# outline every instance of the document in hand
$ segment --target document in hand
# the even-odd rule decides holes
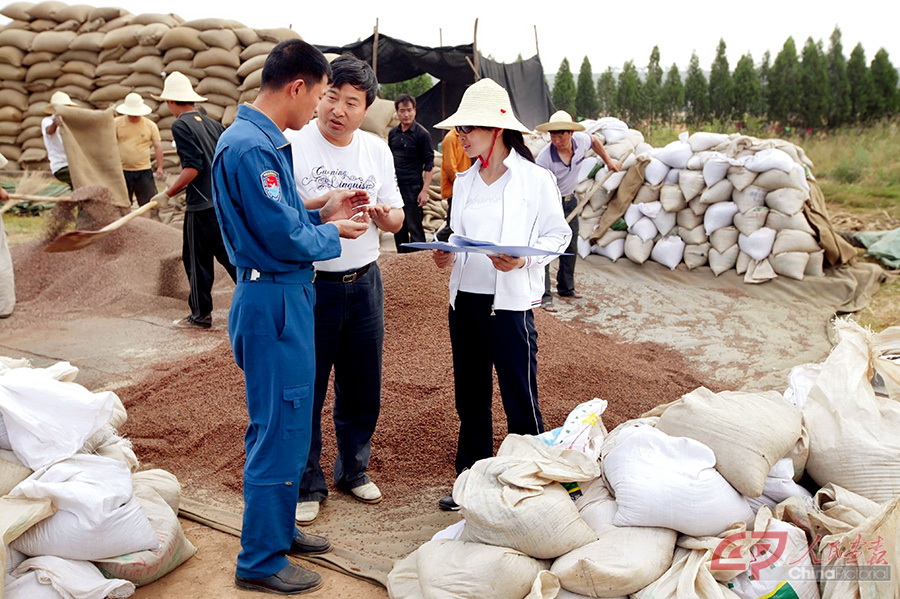
[[[436,241],[432,242],[413,242],[400,244],[413,249],[432,250],[438,250],[452,252],[478,253],[498,255],[503,254],[515,257],[550,255],[557,256],[568,254],[555,252],[528,246],[510,246],[498,245],[491,242],[476,240],[460,235],[452,234],[447,242]]]

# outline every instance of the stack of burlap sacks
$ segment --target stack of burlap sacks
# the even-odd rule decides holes
[[[197,550],[185,536],[178,519],[181,488],[175,476],[163,470],[142,470],[129,442],[116,433],[128,418],[120,399],[112,392],[93,393],[74,382],[79,370],[64,361],[46,368],[31,368],[28,361],[0,357],[0,530],[5,544],[0,554],[0,595],[10,599],[85,597],[129,597],[136,587],[157,580],[190,558]]]
[[[16,2],[0,10],[11,22],[0,29],[0,152],[22,168],[47,168],[47,158],[41,135],[40,124],[53,91],[64,91],[77,103],[86,107],[101,109],[120,103],[129,92],[137,92],[154,111],[149,117],[158,123],[163,141],[171,141],[171,126],[174,119],[165,106],[150,97],[160,93],[165,75],[177,70],[188,76],[198,93],[209,99],[203,106],[210,116],[227,126],[234,120],[239,103],[254,100],[258,91],[262,64],[268,51],[280,40],[301,37],[289,28],[253,29],[235,21],[213,18],[187,22],[173,14],[131,14],[119,8],[95,8],[84,5],[70,5],[52,0],[38,3]],[[166,167],[176,167],[178,159],[170,145],[166,151]]]
[[[623,256],[638,264],[651,259],[672,269],[682,263],[689,269],[708,265],[715,275],[733,269],[749,283],[761,283],[780,275],[795,279],[822,275],[827,253],[820,243],[818,233],[807,218],[812,193],[816,192],[811,162],[800,147],[780,139],[762,140],[736,134],[686,133],[663,148],[654,148],[645,142],[642,134],[619,120],[610,117],[585,123],[587,131],[603,138],[608,155],[623,162],[624,171],[612,174],[590,157],[583,166],[576,194],[584,208],[579,217],[578,253],[583,257],[593,252],[615,261]],[[528,142],[535,153],[550,140],[535,133]]]
[[[464,520],[444,530],[394,566],[387,583],[391,599],[451,598],[538,599],[594,597],[649,599],[757,599],[765,597],[868,599],[899,596],[900,462],[900,326],[874,336],[851,321],[837,321],[838,343],[824,363],[799,366],[791,371],[786,392],[714,392],[702,387],[606,433],[601,417],[607,403],[599,398],[578,406],[560,428],[536,437],[509,435],[495,457],[480,461],[457,478],[452,492]],[[579,482],[584,493],[573,502],[564,484]],[[823,567],[817,583],[814,564]]]

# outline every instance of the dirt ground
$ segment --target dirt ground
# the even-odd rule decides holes
[[[66,255],[42,253],[30,245],[13,248],[19,299],[15,316],[0,323],[0,355],[30,358],[36,367],[64,359],[81,368],[77,381],[91,390],[117,390],[129,411],[128,432],[145,467],[170,467],[184,484],[184,497],[234,513],[240,512],[241,378],[229,355],[225,323],[233,286],[219,268],[214,293],[214,328],[209,331],[175,331],[169,324],[186,313],[186,286],[178,259],[180,233],[157,223],[142,220],[108,244]],[[782,388],[792,365],[823,360],[829,350],[828,321],[836,309],[810,292],[798,294],[789,282],[781,293],[721,280],[692,286],[689,272],[674,278],[654,263],[637,272],[594,256],[578,263],[577,278],[584,300],[557,301],[558,315],[537,310],[541,402],[548,428],[557,427],[576,404],[599,396],[611,402],[604,420],[610,427],[702,384],[715,389]],[[330,537],[337,548],[333,561],[368,578],[368,582],[317,564],[309,566],[325,576],[325,587],[310,596],[345,598],[387,597],[382,585],[392,563],[460,517],[435,510],[435,501],[452,486],[452,451],[455,440],[455,415],[452,410],[452,371],[446,363],[446,274],[435,273],[427,254],[396,256],[388,239],[382,259],[386,298],[385,399],[370,471],[385,492],[385,502],[370,507],[334,491],[310,531]],[[182,525],[199,552],[161,580],[137,590],[138,599],[230,598],[255,596],[233,588],[234,561],[240,545],[237,537],[183,518]],[[196,423],[205,408],[216,416],[198,431],[174,427],[164,412],[177,411],[178,421]],[[211,379],[215,393],[200,392],[191,385],[197,370],[215,366]],[[227,445],[209,445],[210,438],[227,439]],[[495,436],[502,440],[502,422]],[[168,394],[182,389],[181,398]]]

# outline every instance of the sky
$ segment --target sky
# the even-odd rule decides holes
[[[900,65],[900,36],[896,31],[900,16],[900,4],[882,0],[858,0],[851,2],[795,0],[690,0],[679,2],[657,0],[561,3],[568,11],[545,9],[551,2],[536,2],[485,0],[478,2],[363,2],[359,0],[339,0],[323,3],[285,2],[281,0],[152,0],[108,0],[103,3],[80,0],[95,6],[117,6],[135,13],[174,13],[186,19],[217,17],[236,20],[254,28],[291,27],[312,44],[342,46],[372,35],[377,19],[379,32],[415,44],[429,46],[471,44],[478,18],[477,45],[482,54],[503,62],[512,62],[520,55],[527,59],[539,51],[546,72],[554,73],[566,57],[576,75],[586,55],[595,73],[610,67],[618,70],[629,59],[640,69],[647,65],[653,46],[659,46],[663,70],[675,63],[684,71],[695,51],[704,70],[710,69],[720,38],[726,42],[729,65],[733,69],[740,57],[749,51],[757,64],[767,49],[774,59],[789,36],[793,37],[799,52],[809,37],[823,41],[826,52],[835,26],[841,29],[844,54],[848,57],[855,44],[862,43],[869,61],[880,48],[886,48],[895,67]]]

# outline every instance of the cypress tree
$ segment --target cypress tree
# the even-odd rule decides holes
[[[691,57],[686,77],[684,93],[688,112],[687,115],[689,121],[694,124],[699,124],[709,119],[709,105],[708,84],[705,76],[699,66],[699,59],[695,51]]]
[[[861,44],[857,44],[852,51],[848,63],[848,77],[851,95],[851,113],[855,122],[867,121],[870,117],[874,91],[871,74],[866,62],[865,52]]]
[[[830,97],[828,67],[820,43],[815,42],[812,38],[808,38],[803,50],[802,59],[799,70],[799,110],[801,123],[808,128],[821,127],[825,124],[830,108]]]
[[[840,29],[836,26],[830,38],[830,45],[827,59],[828,65],[829,86],[831,91],[830,100],[830,108],[828,118],[829,126],[840,126],[849,122],[852,117],[852,103],[850,85],[846,60],[843,54]]]
[[[770,118],[786,126],[795,125],[798,117],[797,108],[797,100],[802,92],[798,89],[799,81],[799,62],[795,44],[793,38],[789,37],[774,61],[768,75],[768,114]]]
[[[564,110],[571,115],[575,115],[576,111],[575,106],[576,88],[574,78],[567,58],[564,57],[555,78],[552,93],[552,100],[557,110]]]
[[[737,117],[754,116],[761,116],[764,111],[761,85],[750,52],[740,58],[733,73],[734,93],[734,110]]]
[[[726,54],[726,44],[721,38],[717,48],[716,56],[711,66],[709,81],[709,105],[712,116],[723,121],[730,119],[734,102],[734,94],[733,83]]]
[[[617,88],[616,79],[611,66],[606,71],[602,73],[597,82],[598,114],[603,115],[611,115],[618,111],[616,102]]]
[[[768,85],[769,75],[771,68],[771,57],[770,53],[767,49],[763,55],[763,57],[757,71],[758,78],[760,83],[763,105],[762,112],[765,112],[768,106]]]
[[[674,62],[666,75],[665,82],[662,89],[662,105],[663,109],[662,116],[666,122],[671,123],[676,115],[680,118],[684,111],[685,97],[684,87],[678,67]]]
[[[633,61],[627,61],[624,66],[622,71],[619,76],[616,100],[617,106],[625,121],[632,121],[640,111],[641,83],[635,66]]]
[[[889,117],[897,113],[898,107],[898,73],[891,63],[887,51],[882,47],[875,55],[870,66],[870,70],[873,86],[873,117],[878,118]]]
[[[577,82],[577,89],[575,102],[577,115],[583,118],[588,118],[595,119],[598,115],[598,105],[597,94],[590,62],[587,56],[585,56],[581,66]]]
[[[663,76],[663,72],[660,66],[660,54],[658,46],[654,46],[648,64],[646,77],[642,86],[642,115],[652,123],[659,118],[661,111],[661,92]]]

